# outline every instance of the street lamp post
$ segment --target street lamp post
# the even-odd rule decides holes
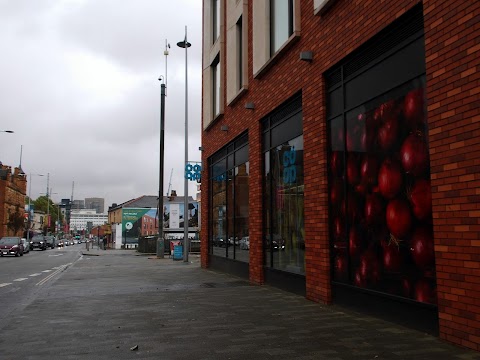
[[[178,46],[185,49],[185,157],[184,172],[186,171],[186,167],[188,162],[188,49],[191,45],[187,40],[187,26],[185,26],[185,36],[184,41],[178,42],[177,45]],[[186,174],[184,174],[184,237],[184,254],[183,261],[188,262],[189,247],[188,230],[188,180]]]
[[[165,91],[166,87],[164,82],[161,85],[161,102],[160,125],[160,144],[159,155],[160,159],[159,168],[159,179],[158,202],[158,234],[156,250],[156,258],[164,258],[163,226],[163,198],[164,176],[164,135],[165,113]],[[160,76],[159,81],[163,80]]]
[[[30,172],[29,177],[29,185],[28,204],[28,218],[27,239],[27,243],[29,246],[30,234],[30,225],[31,219],[30,221],[31,213],[31,189],[32,177],[33,175],[38,176],[45,176],[42,174],[31,174]]]
[[[10,130],[0,130],[0,132],[10,133],[14,133],[14,131]]]

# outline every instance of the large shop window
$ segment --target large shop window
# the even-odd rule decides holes
[[[270,268],[303,275],[305,274],[304,192],[303,159],[303,145],[301,101],[301,95],[263,120],[264,178],[265,195],[264,200],[264,232],[265,265]]]
[[[210,212],[210,236],[209,249],[211,254],[245,262],[249,262],[249,251],[250,247],[249,238],[249,209],[248,204],[249,190],[248,137],[246,133],[226,146],[215,154],[209,159],[211,205]]]
[[[423,31],[423,20],[418,12],[414,12],[399,26],[389,29],[389,34],[376,40],[374,44],[326,74],[328,95],[327,104],[329,139],[329,198],[333,276],[334,282],[371,290],[428,304],[436,304],[436,286],[433,243],[432,210],[425,95],[425,59]]]

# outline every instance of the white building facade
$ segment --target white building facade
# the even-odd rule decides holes
[[[88,230],[88,226],[89,222],[93,227],[106,224],[108,221],[108,214],[97,214],[95,210],[89,210],[72,210],[70,220],[70,229],[75,231]]]

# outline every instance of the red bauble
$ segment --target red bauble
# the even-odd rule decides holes
[[[424,220],[432,216],[432,200],[431,187],[429,181],[422,179],[417,179],[412,187],[411,191],[409,192],[408,196],[414,216],[419,220]]]
[[[434,288],[430,281],[429,281],[425,279],[419,279],[416,283],[414,289],[414,297],[416,301],[427,303],[435,304],[436,302],[436,293]]]
[[[345,226],[343,221],[341,217],[337,217],[334,219],[333,226],[333,232],[334,236],[336,239],[340,239],[344,237],[345,235]]]
[[[360,181],[359,166],[358,162],[357,157],[352,154],[349,154],[347,161],[347,180],[349,184],[353,186],[357,185]]]
[[[390,159],[386,159],[380,168],[378,176],[378,184],[379,190],[383,197],[390,199],[394,198],[400,190],[403,182],[402,172],[401,167],[399,163]]]
[[[410,249],[414,262],[417,266],[419,268],[423,270],[430,267],[434,266],[434,254],[433,235],[431,229],[427,227],[418,227],[414,231],[410,240]]]
[[[407,202],[401,199],[394,199],[389,202],[387,206],[386,213],[386,221],[388,228],[392,235],[398,239],[404,238],[409,232],[411,228],[412,222],[412,218],[409,206]]]
[[[351,258],[353,259],[358,257],[363,246],[363,235],[360,229],[356,227],[352,226],[349,232],[349,253]]]
[[[344,153],[340,151],[333,151],[330,156],[330,167],[332,175],[337,176],[341,176],[343,173],[344,167],[343,162],[344,164]]]
[[[360,258],[360,263],[358,268],[361,278],[365,279],[367,283],[373,285],[377,284],[380,280],[382,270],[380,261],[376,255],[375,251],[371,250],[368,250],[362,254]]]
[[[344,186],[343,182],[337,179],[331,183],[329,201],[330,199],[330,205],[334,206],[335,207],[339,207],[343,200],[344,196]]]
[[[404,112],[405,120],[412,131],[418,129],[423,130],[424,126],[424,88],[419,88],[409,92],[405,97],[404,102]]]
[[[378,143],[381,149],[385,151],[390,150],[397,141],[400,131],[398,119],[395,117],[389,117],[383,122],[378,131],[377,137],[378,139]]]
[[[429,164],[428,148],[424,138],[420,132],[417,132],[408,136],[403,143],[400,150],[400,156],[403,168],[406,173],[410,173],[415,176],[420,176],[424,174],[428,168]]]
[[[383,249],[383,266],[386,272],[399,272],[403,263],[403,255],[400,248],[397,244],[392,243],[390,244],[384,244]]]
[[[378,161],[374,156],[370,155],[364,155],[360,167],[360,175],[362,184],[366,184],[372,186],[376,185],[378,180],[378,170],[379,166]]]
[[[366,196],[364,211],[365,220],[368,225],[378,224],[384,221],[384,205],[382,200],[380,196],[376,194],[370,194]]]

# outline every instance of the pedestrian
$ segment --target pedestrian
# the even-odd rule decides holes
[[[107,239],[105,236],[103,239],[103,249],[106,250],[107,243]]]
[[[89,242],[90,244],[89,238],[88,240],[87,238],[85,242],[87,251],[89,251]]]

